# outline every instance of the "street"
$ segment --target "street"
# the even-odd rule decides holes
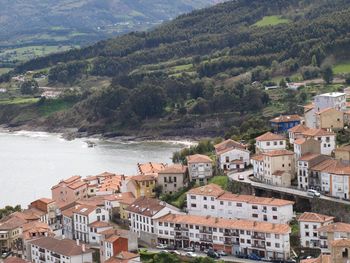
[[[250,183],[253,187],[264,188],[262,189],[273,190],[279,192],[287,193],[288,194],[300,196],[311,199],[312,197],[308,196],[307,192],[293,188],[289,188],[271,185],[262,183],[256,182],[250,179],[250,176],[254,174],[252,169],[238,173],[228,173],[228,177],[232,180],[240,182]],[[324,195],[320,195],[319,199],[326,200],[334,202],[343,204],[350,205],[350,202],[340,199],[329,197]],[[240,180],[243,176],[244,180]]]

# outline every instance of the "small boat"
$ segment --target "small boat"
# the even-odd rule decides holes
[[[96,146],[96,143],[95,143],[91,141],[86,141],[87,144],[89,148],[92,148]]]

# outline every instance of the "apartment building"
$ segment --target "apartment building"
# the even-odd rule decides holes
[[[14,216],[9,217],[11,218],[6,218],[1,220],[0,223],[0,250],[3,251],[9,251],[13,249],[18,249],[18,245],[22,234],[22,226],[28,222],[28,221],[20,217]]]
[[[285,138],[281,135],[268,132],[256,138],[256,145],[255,145],[257,154],[258,153],[262,153],[271,151],[282,150],[286,149],[286,142]]]
[[[97,221],[93,222],[88,225],[89,229],[89,244],[98,245],[100,244],[101,240],[102,232],[113,228],[112,225],[105,221]]]
[[[299,224],[300,242],[301,246],[307,248],[319,248],[323,245],[321,241],[322,241],[319,235],[318,229],[324,226],[326,226],[333,223],[335,218],[331,216],[320,214],[308,212],[304,212],[298,219]]]
[[[232,193],[225,191],[219,186],[215,184],[211,184],[193,189],[187,192],[187,208],[190,215],[204,216],[209,215],[215,217],[219,217],[231,219],[238,219],[253,220],[265,222],[278,223],[282,224],[290,222],[293,217],[293,206],[294,202],[281,199],[260,197],[249,195],[232,194]]]
[[[207,184],[209,177],[210,179],[213,175],[213,162],[211,158],[205,155],[197,154],[193,155],[187,156],[187,161],[189,176],[189,181],[197,184],[202,185]]]
[[[180,248],[190,247],[194,247],[201,250],[208,248],[225,251],[233,255],[242,254],[248,255],[254,253],[262,257],[274,259],[286,259],[290,257],[290,246],[289,235],[291,231],[290,227],[286,224],[273,224],[273,223],[244,220],[225,219],[216,217],[172,214],[167,214],[155,220],[157,235],[157,239],[159,243],[170,244]]]
[[[346,95],[345,93],[337,92],[329,92],[331,93],[326,93],[315,96],[314,101],[316,112],[319,112],[325,109],[330,108],[337,109],[335,110],[341,111],[345,111],[346,109]]]
[[[333,164],[329,166],[321,172],[321,180],[322,190],[326,193],[334,197],[345,199],[350,199],[350,165],[334,160]]]
[[[171,194],[177,192],[181,189],[188,186],[189,181],[188,176],[187,166],[186,166],[179,164],[175,164],[167,166],[165,168],[158,172],[157,183],[157,185],[162,187],[162,192],[166,194]]]
[[[59,183],[51,188],[52,195],[52,199],[59,205],[63,203],[67,204],[87,197],[88,195],[88,184],[82,180],[81,176],[73,176],[65,180],[60,181]]]
[[[336,148],[334,152],[335,156],[335,160],[336,159],[344,163],[346,163],[350,164],[350,145],[346,145],[344,146],[343,146]]]
[[[350,239],[350,224],[343,223],[339,222],[335,223],[329,224],[328,225],[320,227],[318,230],[319,235],[320,239],[320,244],[321,252],[324,253],[330,253],[331,249],[330,244],[331,246],[331,243],[337,240],[346,239]]]
[[[80,245],[79,243],[72,240],[66,239],[57,239],[50,237],[43,237],[38,239],[37,239],[30,242],[31,246],[31,262],[38,263],[44,262],[51,263],[55,263],[59,262],[64,263],[73,263],[90,262],[94,262],[92,257],[93,251],[85,246],[85,244]]]
[[[140,239],[147,243],[152,244],[156,244],[156,235],[154,221],[155,219],[164,215],[170,212],[173,213],[181,213],[179,209],[164,202],[156,199],[144,197],[139,197],[141,198],[136,199],[133,203],[126,208],[129,216],[129,221],[130,231],[136,233]]]
[[[320,167],[322,171],[324,166],[329,164],[329,162],[333,162],[329,156],[319,154],[315,153],[305,153],[298,159],[297,163],[298,189],[306,190],[310,188],[313,189],[321,189],[321,182]]]
[[[310,128],[302,133],[303,138],[308,139],[312,139],[320,141],[321,145],[321,154],[327,155],[331,155],[333,151],[336,147],[336,134],[333,132],[328,131],[323,129],[314,129]]]
[[[94,206],[86,205],[75,205],[72,211],[73,215],[73,221],[74,233],[73,238],[78,239],[83,242],[88,243],[90,242],[90,229],[89,225],[97,221],[109,222],[109,216],[108,211],[102,208]]]
[[[214,145],[217,161],[218,168],[224,171],[228,171],[243,170],[250,162],[250,152],[246,148],[246,146],[240,143],[230,139],[228,139],[218,144]]]
[[[253,157],[253,166],[254,176],[258,179],[267,184],[277,185],[279,186],[288,187],[291,185],[291,181],[295,176],[295,165],[294,152],[286,150],[276,150],[264,152],[260,155]]]

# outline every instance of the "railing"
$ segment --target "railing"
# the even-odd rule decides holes
[[[252,238],[254,239],[258,239],[265,240],[265,236],[257,235],[253,235]]]
[[[320,248],[327,249],[328,249],[328,245],[320,245]]]
[[[258,244],[254,243],[253,242],[252,247],[259,248],[265,248],[266,246],[262,244]]]
[[[200,229],[199,232],[202,233],[211,234],[214,232],[212,230],[204,229]]]
[[[329,238],[326,236],[321,236],[318,238],[326,240]]]
[[[201,241],[208,242],[212,242],[212,239],[208,238],[201,237],[200,240]]]

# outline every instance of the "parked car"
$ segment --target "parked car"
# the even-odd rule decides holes
[[[227,256],[227,253],[225,251],[219,250],[221,251],[217,251],[217,254],[220,256]]]
[[[155,247],[158,249],[164,249],[168,246],[164,244],[163,244],[159,244]]]
[[[245,180],[244,175],[240,174],[238,177],[239,180]]]
[[[172,245],[169,245],[165,247],[167,248],[165,249],[170,250],[176,250],[176,246]]]
[[[253,253],[249,255],[248,258],[252,260],[254,260],[261,261],[261,257],[260,257],[257,255]]]
[[[170,253],[175,255],[180,256],[181,254],[179,251],[175,250],[171,251],[170,252]]]
[[[183,249],[184,251],[189,252],[195,252],[195,248],[193,247],[187,247]]]
[[[236,255],[237,258],[241,258],[248,259],[248,255],[239,253],[239,254]]]
[[[198,255],[196,253],[192,252],[186,252],[185,256],[193,258],[198,257]]]
[[[220,258],[220,255],[216,252],[212,250],[210,250],[207,252],[207,256],[212,258],[216,259]]]
[[[307,191],[307,195],[309,196],[316,197],[320,197],[321,194],[317,191],[312,189],[310,189]]]
[[[162,250],[158,253],[169,253],[169,251],[167,250]]]

